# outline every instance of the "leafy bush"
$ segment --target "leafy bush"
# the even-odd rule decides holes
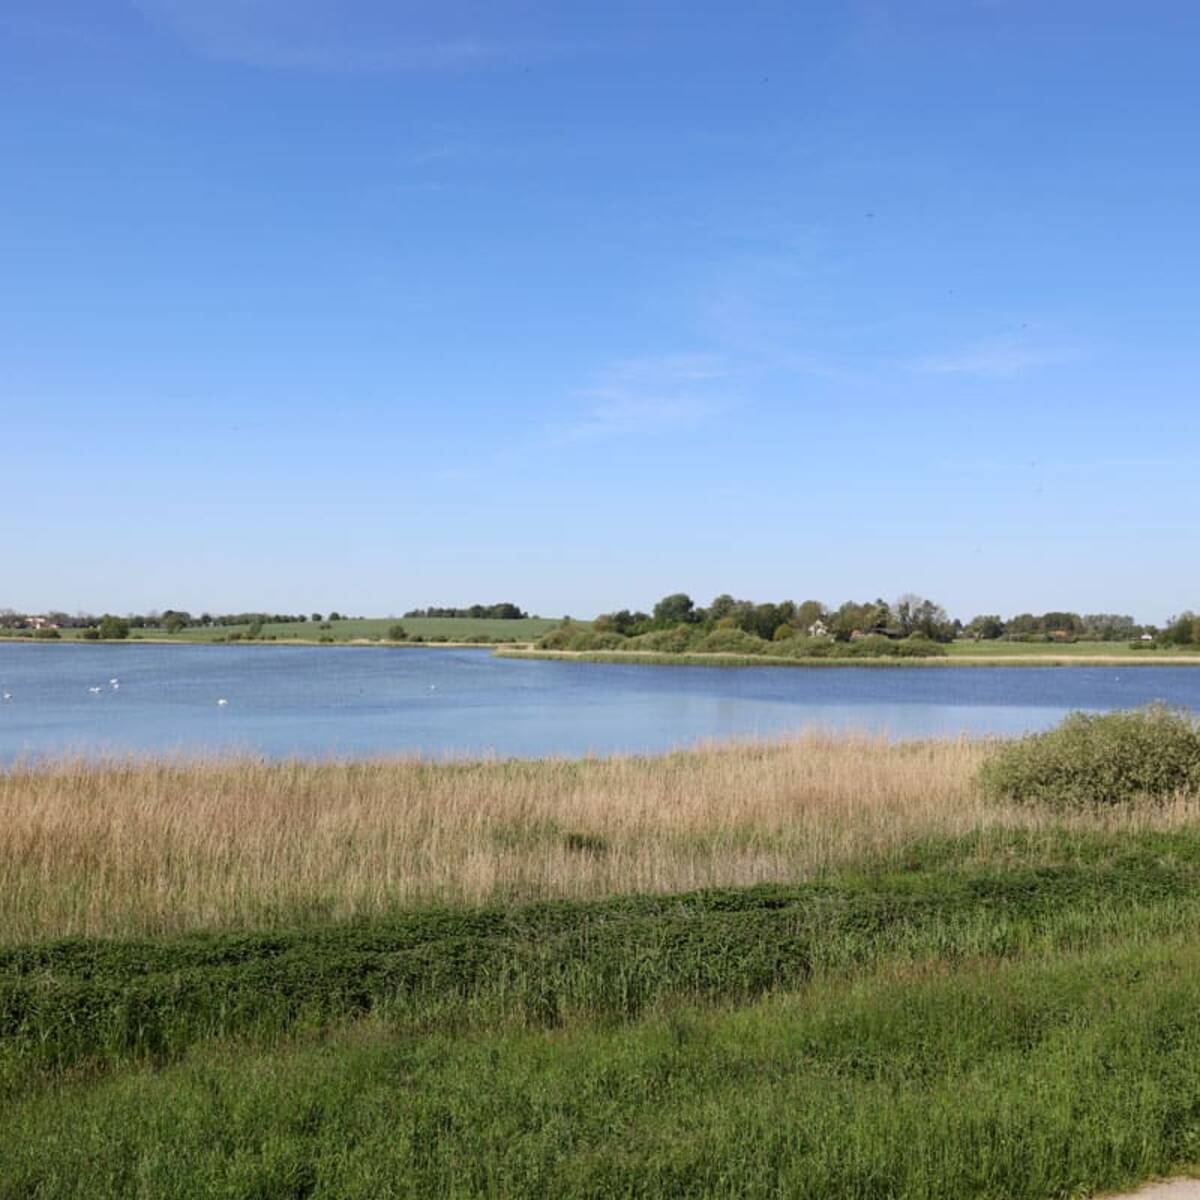
[[[653,631],[627,640],[626,648],[632,650],[651,651],[663,653],[682,653],[688,650],[698,631],[695,627],[681,624],[672,628]]]
[[[58,639],[61,637],[59,629],[46,627],[35,630],[34,635],[35,639]]]
[[[128,637],[130,630],[129,622],[121,618],[106,614],[100,619],[98,637],[107,640],[120,640]]]
[[[732,653],[757,655],[765,653],[769,647],[761,638],[737,628],[714,629],[692,647],[693,651],[699,653]]]
[[[81,633],[81,638],[88,640],[99,640],[100,636],[100,631],[98,627],[90,626],[83,629]]]
[[[1007,743],[981,767],[979,781],[985,792],[994,797],[1064,807],[1126,803],[1142,800],[1164,801],[1182,792],[1200,792],[1200,722],[1187,713],[1173,711],[1160,704],[1148,708],[1099,714],[1073,713],[1054,729]]]
[[[402,623],[397,623],[390,626],[387,633],[387,639],[391,641],[402,641],[407,639],[407,633]]]

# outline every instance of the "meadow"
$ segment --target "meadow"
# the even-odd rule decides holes
[[[987,792],[979,772],[1001,747],[969,740],[901,743],[814,734],[789,742],[718,745],[662,757],[454,763],[66,762],[0,774],[0,1196],[564,1196],[1077,1197],[1200,1164],[1200,798],[1184,789],[1147,804],[1046,806]]]
[[[379,617],[321,622],[268,622],[262,625],[260,637],[280,641],[317,642],[323,639],[340,642],[387,640],[390,628],[401,623],[410,637],[416,636],[426,641],[534,641],[556,626],[557,620],[534,617],[509,620],[481,618],[413,618]],[[131,639],[199,643],[227,640],[231,633],[244,637],[251,626],[244,625],[189,627],[171,635],[160,629],[133,629],[130,635]],[[61,633],[62,640],[81,640],[81,629],[63,629]]]

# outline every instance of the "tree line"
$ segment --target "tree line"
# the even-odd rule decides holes
[[[816,600],[765,602],[737,599],[727,593],[719,595],[706,607],[699,606],[684,592],[664,596],[649,613],[624,609],[602,614],[591,624],[594,632],[632,638],[680,626],[736,630],[767,641],[796,637],[821,637],[843,642],[871,635],[895,640],[916,637],[943,644],[962,637],[980,640],[1129,642],[1147,635],[1159,644],[1200,645],[1200,618],[1190,611],[1171,619],[1164,628],[1137,623],[1131,615],[1108,613],[1082,614],[1064,611],[1017,614],[1006,619],[997,614],[979,614],[967,622],[950,616],[939,603],[911,592],[890,603],[880,598],[868,601],[847,601],[834,608]]]
[[[515,604],[505,602],[496,604],[486,605],[475,604],[464,608],[434,606],[406,611],[403,616],[410,619],[425,618],[436,618],[514,620],[527,618],[528,614]]]

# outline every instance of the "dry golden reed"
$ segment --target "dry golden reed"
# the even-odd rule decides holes
[[[60,763],[0,772],[0,942],[79,934],[124,935],[195,928],[242,927],[375,915],[414,905],[669,891],[799,880],[854,862],[902,861],[905,847],[921,839],[978,834],[985,849],[989,833],[1016,826],[1034,828],[1049,818],[983,800],[973,781],[987,744],[966,739],[893,744],[870,736],[812,734],[784,742],[719,745],[664,756],[434,763],[405,760],[318,763],[261,761]],[[1144,816],[1114,814],[1079,819],[1110,824],[1191,821],[1195,813],[1176,808]]]

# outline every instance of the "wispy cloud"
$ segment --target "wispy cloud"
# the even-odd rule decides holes
[[[559,432],[565,439],[574,441],[603,437],[653,433],[699,426],[733,404],[731,370],[718,359],[708,355],[671,355],[616,361],[603,370],[596,385],[575,392],[579,411]]]
[[[468,69],[546,52],[547,47],[518,41],[492,22],[492,32],[473,21],[479,10],[455,0],[429,5],[371,3],[367,0],[135,0],[143,14],[169,30],[194,52],[205,57],[265,68],[335,72],[431,71]]]
[[[922,356],[909,361],[905,366],[916,373],[936,375],[963,375],[998,378],[1013,377],[1034,369],[1063,363],[1077,357],[1077,352],[1069,347],[1040,345],[1016,340],[991,340],[972,344],[957,351]]]

